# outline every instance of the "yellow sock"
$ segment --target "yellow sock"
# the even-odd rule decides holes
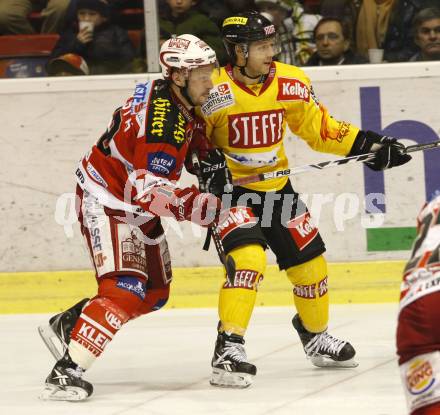
[[[329,306],[329,299],[327,281],[327,266],[326,259],[321,255],[307,262],[287,269],[287,276],[294,286],[293,292],[295,305],[305,328],[311,332],[317,333],[326,330],[328,324]]]
[[[237,334],[243,336],[247,328],[255,303],[258,285],[262,280],[266,265],[266,256],[264,250],[260,244],[250,244],[234,249],[228,254],[234,259],[236,270],[234,284],[232,285],[226,280],[222,286],[220,291],[219,302],[219,315],[221,323],[220,330]]]

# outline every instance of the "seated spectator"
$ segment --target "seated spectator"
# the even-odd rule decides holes
[[[413,21],[413,26],[412,30],[414,35],[414,41],[419,50],[409,61],[423,61],[440,60],[440,8],[428,8],[420,11],[415,17]]]
[[[305,66],[345,65],[367,63],[366,59],[353,53],[350,46],[350,32],[348,24],[337,18],[326,17],[320,20],[314,30],[314,38],[317,46],[317,50],[310,58]]]
[[[219,61],[222,65],[227,61],[226,52],[222,42],[219,28],[205,15],[199,12],[195,8],[197,0],[166,0],[166,5],[160,9],[160,16],[159,23],[161,32],[179,35],[189,33],[198,37],[204,41],[215,50]]]
[[[280,2],[290,8],[291,12],[288,18],[284,20],[284,25],[286,26],[287,30],[291,32],[295,41],[295,64],[300,66],[305,64],[316,49],[313,39],[313,30],[321,18],[321,16],[317,14],[311,14],[305,11],[300,1],[296,0],[281,0]]]
[[[28,19],[29,14],[33,11],[44,9],[41,12],[43,17],[43,21],[41,29],[41,33],[57,33],[63,29],[66,12],[71,0],[0,0],[0,34],[34,34],[35,30]]]
[[[439,8],[440,0],[395,0],[391,17],[390,18],[389,25],[384,44],[384,55],[386,60],[390,62],[402,62],[407,61],[419,50],[414,42],[414,37],[412,31],[412,22],[416,14],[421,10],[427,8]]]
[[[352,44],[351,46],[355,48],[356,23],[358,18],[359,10],[362,4],[362,0],[321,0],[320,14],[324,17],[337,17],[347,24],[349,25],[352,40]]]
[[[362,2],[357,19],[356,26],[356,45],[357,53],[367,58],[368,56],[368,49],[382,49],[384,44],[385,37],[387,33],[391,13],[395,0],[362,0]]]
[[[291,16],[292,10],[284,3],[280,0],[257,0],[255,1],[258,11],[272,22],[276,28],[281,44],[281,52],[277,57],[278,61],[288,64],[296,64],[295,51],[295,39],[291,30],[289,30],[284,22],[287,18]]]
[[[85,75],[89,75],[90,72],[87,64],[84,59],[80,56],[75,54],[70,53],[68,54],[62,55],[49,61],[46,67],[47,75],[54,76],[62,76]]]
[[[84,58],[89,66],[91,74],[113,74],[118,73],[131,72],[131,63],[135,55],[134,48],[125,29],[111,23],[110,18],[110,10],[107,0],[77,0],[77,21],[72,29],[68,30],[62,34],[52,53],[53,58],[68,53],[72,53],[77,54]]]

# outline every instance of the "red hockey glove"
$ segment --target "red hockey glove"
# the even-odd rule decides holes
[[[160,186],[152,189],[146,196],[139,200],[140,203],[143,208],[158,216],[164,216],[173,217],[178,221],[189,220],[201,226],[206,227],[218,224],[222,207],[221,200],[212,194],[208,193],[200,193],[198,189],[194,186],[182,189],[168,186]]]

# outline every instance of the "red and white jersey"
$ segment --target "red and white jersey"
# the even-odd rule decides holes
[[[138,200],[142,197],[145,201],[145,196],[154,187],[165,185],[175,187],[175,183],[180,177],[188,147],[192,137],[193,128],[196,121],[170,89],[167,83],[161,79],[136,86],[134,93],[126,102],[124,106],[117,108],[114,112],[108,128],[91,150],[82,158],[76,171],[76,175],[79,185],[97,198],[101,204],[112,209],[128,211],[144,215],[145,205]]]
[[[405,268],[403,280],[401,287],[400,308],[401,310],[409,304],[424,296],[440,290],[440,196],[437,197],[423,207],[417,218],[417,237],[413,245],[411,257]]]

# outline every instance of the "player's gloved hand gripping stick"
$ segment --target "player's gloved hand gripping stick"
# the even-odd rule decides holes
[[[235,262],[231,256],[226,256],[222,243],[221,238],[215,225],[208,228],[207,241],[212,235],[212,238],[220,260],[225,268],[228,280],[232,284],[234,283],[235,275]],[[199,188],[201,192],[207,192],[208,190],[206,184],[203,179],[199,160],[197,155],[194,151],[191,156],[192,164],[195,173],[198,179],[199,183]],[[206,242],[205,246],[209,246]]]
[[[300,174],[311,171],[319,170],[355,162],[371,162],[376,159],[377,154],[374,152],[371,153],[356,155],[329,161],[292,168],[277,171],[246,176],[233,180],[232,183],[235,186],[241,186],[246,184],[269,180],[275,178]],[[400,151],[402,155],[418,151],[422,151],[440,147],[440,141],[430,143],[413,145],[406,147],[402,146]]]

